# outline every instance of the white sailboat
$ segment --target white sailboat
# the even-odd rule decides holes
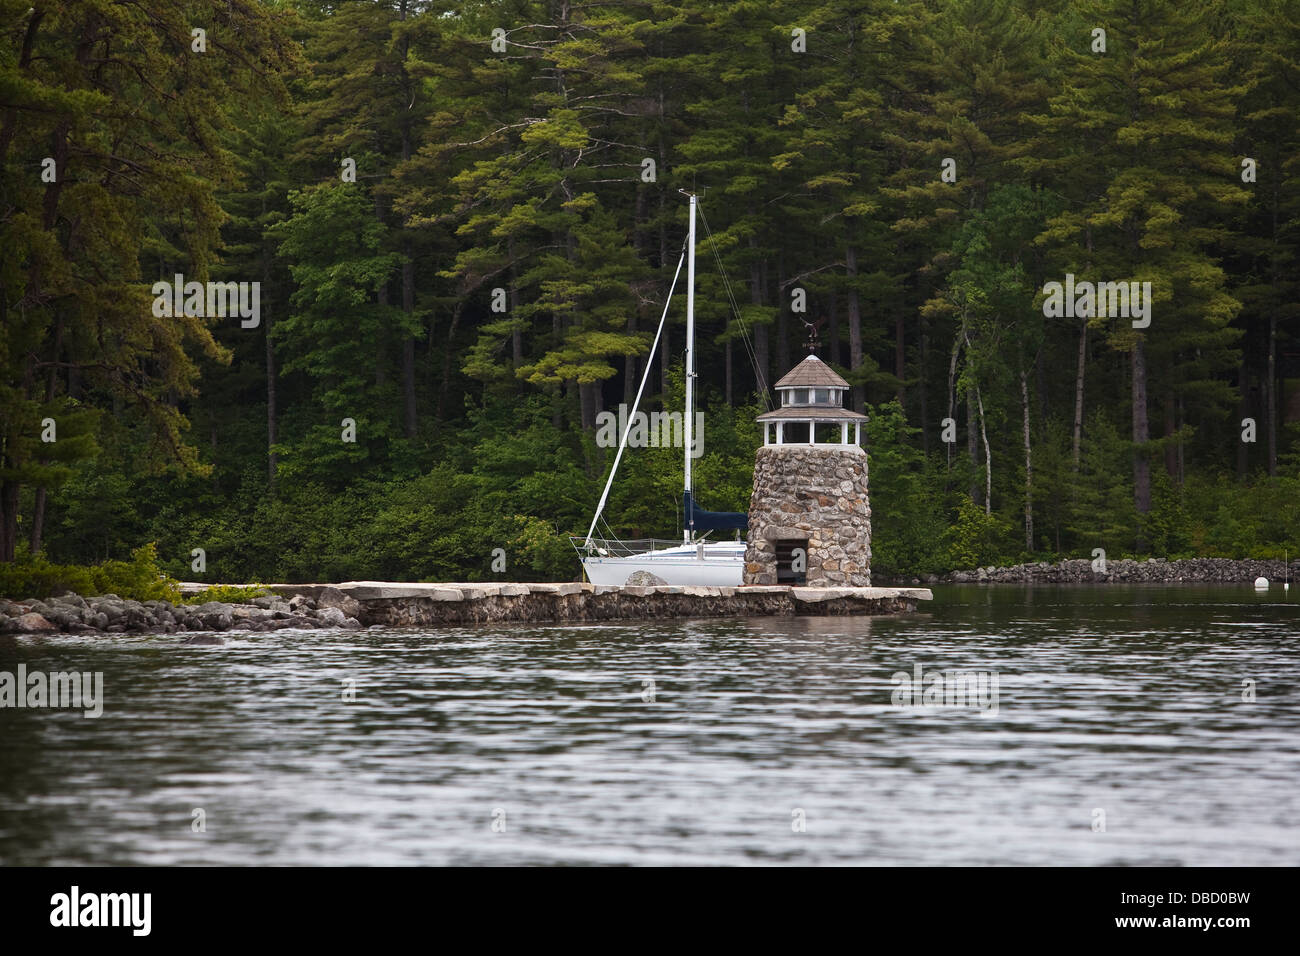
[[[616,457],[586,538],[570,538],[578,552],[587,578],[595,585],[624,586],[636,572],[647,572],[670,585],[713,586],[738,586],[742,584],[746,541],[707,541],[701,536],[715,530],[747,530],[747,515],[740,513],[708,512],[695,505],[692,488],[692,459],[694,412],[694,284],[697,196],[688,193],[690,210],[687,248],[683,255],[687,265],[687,330],[685,362],[683,533],[682,543],[649,539],[629,541],[593,536],[607,500],[651,367],[648,361],[628,421],[624,427]],[[655,355],[669,307],[667,301],[650,354]],[[682,266],[680,259],[667,297],[670,302]]]

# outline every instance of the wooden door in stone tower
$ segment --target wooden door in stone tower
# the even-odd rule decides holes
[[[788,538],[775,541],[775,547],[777,574],[777,585],[804,586],[807,580],[808,548],[809,543],[807,538]]]

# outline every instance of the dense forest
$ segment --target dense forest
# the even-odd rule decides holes
[[[208,581],[575,579],[580,569],[566,536],[584,534],[614,455],[597,437],[597,416],[630,401],[649,362],[646,409],[681,409],[685,300],[680,282],[657,355],[648,354],[688,228],[684,190],[701,196],[696,306],[698,390],[707,421],[695,495],[705,508],[744,511],[771,384],[804,356],[808,322],[868,422],[876,573],[886,576],[1075,555],[1275,557],[1300,545],[1300,121],[1300,3],[1290,0],[862,0],[701,0],[658,2],[351,0],[0,0],[0,562],[96,564],[156,543],[158,565],[180,579]],[[605,519],[628,537],[679,535],[681,450],[642,447],[626,453]],[[1054,308],[1044,290],[1051,282],[1149,287],[1142,321],[1081,301]],[[189,283],[242,283],[254,302],[223,297]]]

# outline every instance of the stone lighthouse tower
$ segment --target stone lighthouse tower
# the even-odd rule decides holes
[[[866,416],[842,407],[849,384],[812,353],[775,384],[781,406],[757,417],[764,430],[764,444],[757,450],[743,581],[746,585],[781,584],[866,587],[870,585],[870,515],[867,456],[861,445],[861,426]]]

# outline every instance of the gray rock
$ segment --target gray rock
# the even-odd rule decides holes
[[[342,610],[336,607],[325,607],[317,612],[317,618],[329,626],[336,627],[341,627],[345,625],[348,619]]]
[[[12,619],[17,626],[16,630],[21,633],[49,632],[57,630],[56,625],[52,623],[40,613],[29,612]]]
[[[355,599],[347,595],[339,589],[332,587],[324,587],[317,598],[317,604],[320,609],[336,608],[344,614],[345,618],[359,616],[362,610],[361,604]]]
[[[638,587],[659,586],[663,586],[667,584],[666,580],[648,571],[641,570],[631,573],[626,580],[625,585]]]
[[[69,629],[72,625],[81,623],[79,614],[74,613],[73,606],[66,607],[57,607],[51,610],[47,618],[48,621],[63,630]]]
[[[220,602],[207,602],[193,608],[193,613],[201,615],[206,613],[225,614],[229,615],[232,611],[232,605]]]
[[[128,610],[125,605],[119,602],[102,601],[96,605],[96,610],[106,617],[110,625],[116,624],[124,619]]]
[[[181,640],[181,644],[187,646],[213,646],[222,645],[225,643],[224,639],[217,635],[213,634],[197,634]]]

